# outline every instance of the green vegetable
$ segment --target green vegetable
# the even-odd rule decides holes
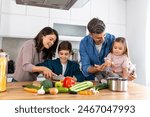
[[[108,88],[108,87],[107,83],[101,83],[97,84],[94,88],[96,89],[94,90],[99,90]]]
[[[21,86],[25,88],[26,86],[26,88],[30,88],[39,90],[41,88],[37,86],[35,86],[32,84],[28,84]]]
[[[63,87],[63,85],[60,81],[55,83],[55,87]]]
[[[47,79],[41,82],[41,87],[42,85],[44,89],[48,89],[53,87],[53,85],[51,81]]]
[[[52,82],[49,80],[47,79],[41,82],[41,88],[43,85],[43,89],[44,89],[46,93],[49,93],[49,88],[52,88],[53,86]]]
[[[86,81],[79,83],[75,85],[70,88],[70,91],[78,92],[89,88],[93,87],[93,83],[90,81]]]
[[[68,93],[69,91],[69,89],[65,87],[55,87],[58,89],[58,93]]]

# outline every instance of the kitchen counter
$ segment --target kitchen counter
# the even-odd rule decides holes
[[[64,94],[52,95],[48,94],[42,95],[38,95],[33,93],[27,92],[23,90],[22,85],[32,83],[30,82],[11,82],[7,84],[7,91],[3,92],[0,92],[0,100],[149,100],[150,98],[150,88],[146,87],[145,86],[134,83],[130,84],[127,92],[113,92],[107,89],[101,90],[100,91],[98,95],[82,95],[76,94],[78,95],[72,94]]]

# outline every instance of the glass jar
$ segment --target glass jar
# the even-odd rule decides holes
[[[6,91],[7,75],[7,54],[5,52],[1,52],[0,55],[0,92],[5,91]]]

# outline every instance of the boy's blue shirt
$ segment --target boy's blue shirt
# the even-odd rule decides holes
[[[71,77],[75,76],[76,77],[78,82],[81,82],[85,80],[84,74],[83,76],[81,69],[80,71],[80,69],[79,64],[73,61],[68,60],[66,70],[64,74],[65,78],[67,76],[71,76]],[[55,74],[59,75],[62,74],[62,65],[59,58],[52,60],[47,60],[42,63],[41,63],[36,66],[44,66],[52,70]]]
[[[111,49],[113,41],[115,40],[115,36],[108,33],[106,33],[105,39],[102,45],[102,47],[100,53],[98,53],[98,52],[95,45],[94,41],[90,35],[85,36],[81,41],[80,43],[80,47],[79,49],[81,61],[82,69],[84,76],[87,77],[87,80],[94,80],[95,76],[96,75],[88,73],[88,69],[90,66],[94,66],[94,64],[96,64],[100,65],[104,63],[104,58],[107,56]]]

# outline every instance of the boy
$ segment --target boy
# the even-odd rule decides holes
[[[65,76],[69,76],[71,77],[75,76],[75,77],[77,80],[77,82],[81,82],[85,80],[85,78],[80,69],[79,64],[73,61],[70,61],[69,59],[72,52],[72,46],[70,42],[68,41],[63,41],[59,44],[58,49],[58,54],[59,58],[52,60],[47,60],[44,62],[37,65],[40,66],[44,66],[49,68],[50,69],[56,74],[60,76],[61,75],[67,77]]]

